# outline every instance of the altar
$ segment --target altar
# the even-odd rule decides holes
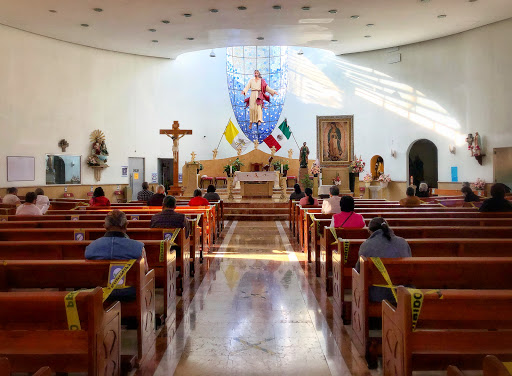
[[[252,197],[261,197],[272,198],[274,186],[275,187],[279,188],[279,172],[275,171],[247,172],[236,171],[233,180],[234,187],[235,189],[239,187],[243,198]]]

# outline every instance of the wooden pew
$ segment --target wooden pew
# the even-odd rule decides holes
[[[190,283],[190,277],[185,267],[183,274],[178,277],[176,271],[178,258],[181,267],[186,256],[182,256],[181,250],[172,249],[169,242],[164,242],[163,253],[161,247],[163,242],[159,241],[144,241],[148,265],[155,271],[155,280],[157,288],[163,288],[164,304],[164,314],[167,319],[167,324],[172,323],[175,317],[177,286],[178,282],[183,286],[187,287]],[[22,241],[18,242],[0,242],[0,260],[84,260],[85,247],[92,241]],[[183,248],[187,249],[186,241],[182,238],[176,242],[185,241]],[[185,281],[178,281],[181,279]]]
[[[103,308],[102,291],[99,287],[92,291],[79,293],[76,298],[77,308],[82,330],[68,330],[68,325],[64,301],[67,292],[18,292],[0,293],[0,356],[8,356],[12,372],[35,372],[42,367],[49,366],[54,372],[86,372],[90,375],[99,376],[107,375],[112,376],[120,374],[120,333],[121,309],[118,301],[106,309]]]
[[[7,358],[1,356],[0,361],[0,376],[11,376],[11,369],[10,364]],[[46,366],[45,367],[41,367],[38,371],[33,374],[33,376],[52,376],[52,372],[50,368]]]
[[[382,258],[381,260],[387,271],[393,285],[413,286],[417,288],[428,289],[476,289],[481,290],[504,289],[512,289],[512,279],[510,275],[512,271],[512,257],[491,257],[487,258],[447,257],[437,258],[425,257],[413,258]],[[380,353],[381,337],[370,337],[369,326],[369,318],[382,318],[382,302],[371,302],[369,298],[369,288],[374,285],[387,285],[386,281],[371,259],[361,256],[360,271],[352,270],[352,341],[360,354],[366,358],[371,369],[377,367],[377,358]]]
[[[112,263],[123,264],[127,260],[103,260],[99,261],[83,260],[17,260],[5,261],[0,266],[0,291],[9,291],[13,289],[67,288],[80,289],[84,288],[107,287],[109,279],[109,267]],[[132,317],[137,320],[137,357],[139,365],[147,355],[156,339],[155,320],[155,274],[153,270],[145,273],[146,262],[143,258],[135,262],[126,275],[126,285],[134,287],[136,292],[136,300],[128,302],[122,301],[121,316],[125,318]],[[116,300],[108,298],[110,303]]]
[[[512,239],[459,239],[455,238],[447,239],[431,239],[408,239],[413,257],[512,257]],[[359,246],[365,241],[362,239],[356,239],[347,241],[347,261],[345,262],[344,242],[339,242],[332,254],[333,307],[337,318],[341,316],[344,324],[349,324],[351,316],[351,303],[345,300],[346,289],[349,289],[348,293],[351,297],[352,279],[352,269],[355,265],[358,259]]]
[[[417,226],[415,227],[394,227],[393,230],[396,235],[406,239],[437,238],[460,238],[469,239],[478,238],[482,239],[491,238],[512,238],[512,227],[488,227],[474,226],[476,227],[450,226],[446,227],[440,226],[435,226],[423,227]],[[358,229],[345,229],[339,228],[334,230],[338,236],[335,239],[330,228],[324,227],[324,235],[320,240],[320,281],[325,287],[329,296],[332,292],[333,250],[337,248],[337,244],[331,244],[338,239],[348,239],[352,240],[361,239],[365,240],[369,237],[368,228]]]
[[[503,362],[500,361],[496,356],[489,355],[484,358],[483,365],[483,376],[510,376],[511,374]],[[464,374],[457,366],[450,365],[447,369],[447,376],[464,376]]]
[[[512,290],[440,290],[443,299],[439,299],[438,293],[425,294],[415,331],[412,327],[411,293],[405,288],[399,286],[396,308],[386,301],[382,303],[383,333],[383,375],[410,376],[414,370],[432,370],[445,369],[450,363],[462,369],[479,369],[486,354],[496,355],[503,361],[512,361],[512,315],[504,313],[512,312]]]

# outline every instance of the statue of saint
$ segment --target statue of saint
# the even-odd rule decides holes
[[[303,145],[300,150],[300,168],[307,168],[308,166],[308,157],[310,152],[308,147],[307,146],[305,141],[303,144]]]

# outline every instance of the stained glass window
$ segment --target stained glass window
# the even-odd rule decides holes
[[[283,107],[287,89],[288,67],[287,61],[288,47],[282,46],[240,46],[227,48],[227,75],[229,96],[236,119],[239,127],[252,142],[257,139],[260,144],[273,131],[279,120]],[[241,92],[250,79],[254,76],[254,69],[259,69],[262,76],[270,87],[278,92],[279,96],[271,97],[270,103],[265,102],[265,107],[263,111],[263,123],[258,127],[257,132],[254,126],[252,131],[249,130],[249,110],[246,106]]]

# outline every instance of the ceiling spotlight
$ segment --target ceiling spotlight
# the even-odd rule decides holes
[[[84,24],[86,23],[80,25],[83,27],[89,27],[89,24]]]
[[[280,10],[282,7],[279,5],[275,5],[271,7],[275,10]]]
[[[330,9],[332,10],[327,11],[332,14],[336,14],[337,12],[337,10],[335,9]]]
[[[349,18],[353,19],[357,19],[361,17],[358,15],[353,15]]]
[[[239,10],[245,10],[248,8],[244,6],[240,6],[236,8]]]
[[[158,40],[152,40],[153,43],[158,43]]]
[[[331,42],[338,42],[338,40],[336,39],[332,39]]]
[[[104,10],[101,8],[94,8],[92,9],[96,12],[101,12]]]
[[[57,13],[57,11],[52,9],[48,11],[52,13]]]
[[[301,9],[304,11],[308,11],[312,8],[309,6],[303,6]]]
[[[185,16],[183,17],[189,18],[193,15],[189,13],[186,13],[182,15]]]
[[[299,55],[303,55],[304,53],[302,49],[300,49],[297,54]]]
[[[479,0],[477,0],[468,0],[468,2],[475,2]]]
[[[217,57],[216,56],[216,55],[213,49],[212,50],[209,56],[213,58]]]
[[[366,35],[363,37],[367,38],[371,38],[371,35]]]
[[[165,24],[169,24],[171,22],[168,20],[162,20],[161,22]]]
[[[209,11],[212,13],[217,13],[220,11],[217,9],[210,9]]]
[[[148,31],[152,32],[156,32],[156,29],[148,29]]]
[[[443,14],[439,15],[438,14],[437,18],[442,19],[447,17],[447,15]]]
[[[196,38],[190,37],[185,38],[190,41],[194,40]]]
[[[255,38],[258,40],[264,40],[264,37],[260,37],[262,36]]]
[[[365,26],[369,27],[373,27],[375,25],[371,23],[370,23]]]

